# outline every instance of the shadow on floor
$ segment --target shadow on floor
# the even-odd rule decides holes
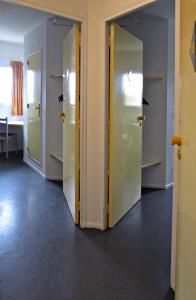
[[[16,151],[13,151],[9,152],[8,160],[7,158],[6,160],[6,154],[4,153],[0,153],[0,162],[3,163],[15,162],[19,163],[17,162],[22,162],[23,160],[23,151],[19,151],[15,152]]]
[[[162,189],[148,188],[142,188],[142,195],[153,193],[157,192],[162,190]]]
[[[174,300],[174,293],[172,289],[170,288],[167,294],[166,295],[163,299],[164,300]]]

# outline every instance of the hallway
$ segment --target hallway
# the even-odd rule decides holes
[[[171,200],[172,190],[151,192],[147,190],[143,195],[142,201],[128,213],[126,217],[111,231],[103,232],[92,230],[83,230],[73,225],[60,185],[46,181],[18,159],[13,158],[6,162],[0,158],[0,300],[147,300],[172,300],[173,296],[169,289],[170,257],[171,222]]]

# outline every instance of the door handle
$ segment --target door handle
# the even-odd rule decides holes
[[[144,115],[139,116],[137,117],[137,121],[138,121],[140,126],[142,126],[142,125],[146,118]]]
[[[35,104],[35,109],[38,110],[39,115],[40,117],[40,104],[36,105]]]
[[[62,119],[63,118],[65,117],[65,113],[64,112],[60,112],[59,115]]]
[[[171,143],[173,146],[177,145],[179,147],[177,152],[177,156],[180,161],[182,157],[182,150],[181,152],[182,142],[182,138],[179,136],[173,136],[171,139]]]
[[[64,119],[66,115],[64,112],[59,112],[59,116],[62,120],[64,123]]]
[[[179,136],[173,136],[171,139],[171,143],[174,147],[174,145],[181,146],[182,146],[182,138]]]

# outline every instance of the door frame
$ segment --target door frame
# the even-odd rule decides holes
[[[179,109],[180,75],[180,0],[175,0],[175,68],[174,91],[174,135],[179,135]],[[177,211],[178,189],[178,168],[177,149],[174,149],[174,157],[173,164],[174,168],[173,181],[172,219],[172,230],[171,253],[171,275],[170,279],[171,289],[175,290],[176,261],[176,242],[177,220]],[[109,45],[109,38],[107,38],[105,40],[105,79],[104,77],[106,95],[105,99],[106,107],[106,139],[105,164],[105,174],[108,174],[108,116],[109,82],[108,75],[109,57],[108,53]],[[119,18],[129,14],[148,5],[158,2],[158,0],[144,0],[140,2],[132,5],[131,5],[119,13],[111,15],[105,18],[104,19],[105,36],[109,37],[109,23]],[[104,218],[105,223],[103,227],[107,228],[108,197],[108,182],[105,188],[105,195],[107,195],[105,203],[103,210],[105,215]]]
[[[69,19],[73,21],[79,22],[81,26],[81,34],[80,57],[80,115],[80,148],[79,146],[80,152],[80,220],[79,225],[84,228],[86,223],[87,196],[86,198],[87,188],[87,175],[86,177],[87,171],[87,96],[86,98],[87,90],[86,80],[87,74],[87,67],[86,69],[87,61],[87,19],[84,17],[78,17],[78,15],[70,14],[65,12],[61,12],[57,10],[48,8],[49,7],[42,6],[42,4],[28,3],[22,0],[9,0],[8,3],[11,4],[15,4],[29,8],[36,9],[43,12],[49,13]]]

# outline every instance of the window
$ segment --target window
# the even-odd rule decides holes
[[[0,67],[0,104],[11,105],[12,101],[12,68],[10,67]]]

